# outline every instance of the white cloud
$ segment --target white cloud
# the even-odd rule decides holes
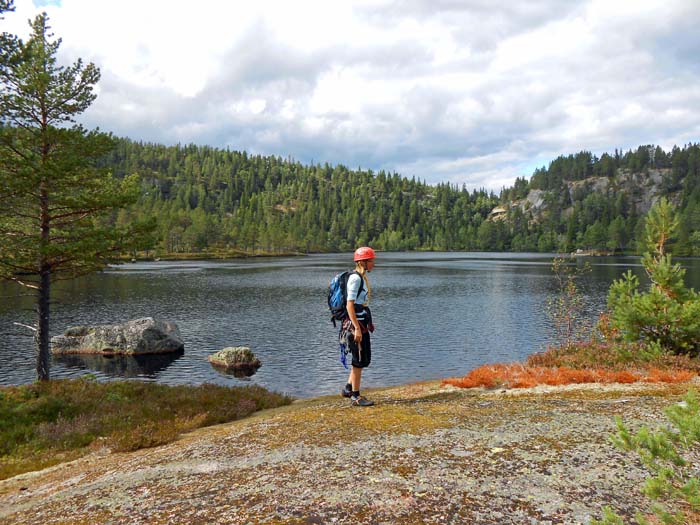
[[[396,171],[433,182],[446,181],[497,190],[557,155],[589,150],[598,153],[654,142],[666,147],[698,140],[700,133],[700,67],[698,63],[700,3],[695,0],[591,0],[584,2],[545,0],[500,6],[488,1],[427,0],[330,2],[323,0],[232,2],[201,0],[195,4],[169,0],[62,0],[59,5],[44,6],[56,34],[63,38],[61,58],[67,62],[79,57],[96,63],[103,73],[97,101],[84,117],[84,123],[140,140],[199,143],[295,158],[303,162],[328,162]],[[17,13],[7,15],[2,28],[26,36],[25,20],[40,11],[28,0],[16,0]]]

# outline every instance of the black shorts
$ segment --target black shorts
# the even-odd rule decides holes
[[[362,338],[359,349],[352,334],[349,334],[348,340],[349,338],[348,344],[352,357],[351,363],[353,367],[362,368],[369,366],[371,359],[371,349],[370,332],[362,333]]]

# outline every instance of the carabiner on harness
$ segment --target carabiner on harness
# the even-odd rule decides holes
[[[349,319],[345,319],[343,322],[339,331],[339,338],[338,336],[339,343],[340,357],[340,361],[343,365],[345,369],[349,369],[347,363],[347,356],[350,352],[349,343],[349,338],[353,336],[351,328],[352,328],[352,323]]]

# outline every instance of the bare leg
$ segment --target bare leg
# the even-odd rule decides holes
[[[356,392],[360,390],[361,378],[363,368],[354,367],[354,365],[351,369],[349,376],[348,381],[352,386],[352,390]]]

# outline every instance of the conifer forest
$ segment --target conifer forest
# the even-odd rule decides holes
[[[119,226],[155,218],[158,227],[146,245],[148,255],[175,254],[337,252],[368,244],[385,251],[418,250],[455,251],[559,251],[591,250],[609,253],[638,252],[645,202],[665,196],[677,207],[682,221],[673,252],[679,255],[700,255],[700,145],[675,146],[668,152],[657,146],[641,146],[634,150],[596,156],[586,151],[556,158],[546,167],[535,170],[530,179],[518,177],[513,186],[499,191],[473,190],[444,183],[435,186],[397,174],[328,164],[304,165],[294,160],[194,145],[169,146],[118,139],[116,148],[102,162],[118,178],[138,174],[141,186],[139,202],[112,215],[108,220]]]

